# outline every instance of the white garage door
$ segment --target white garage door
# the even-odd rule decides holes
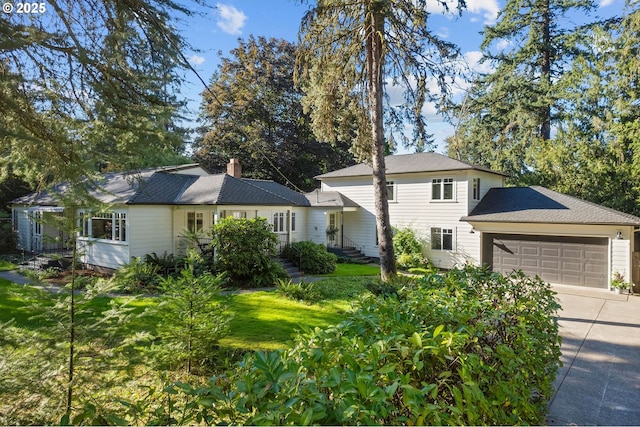
[[[526,274],[532,277],[536,275],[551,283],[575,285],[603,288],[608,288],[608,238],[600,238],[496,234],[483,234],[483,261],[490,264],[493,270],[503,273],[509,273],[514,270],[521,270]]]

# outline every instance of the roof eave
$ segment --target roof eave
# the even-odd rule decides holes
[[[490,223],[507,223],[530,224],[549,224],[566,225],[570,224],[574,225],[613,226],[640,226],[640,222],[586,222],[564,221],[543,221],[521,220],[511,220],[478,218],[468,217],[461,217],[459,221],[473,223],[471,222]]]

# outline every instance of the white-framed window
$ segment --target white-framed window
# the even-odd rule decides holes
[[[273,216],[273,231],[277,233],[281,233],[286,232],[286,229],[285,212],[275,212]]]
[[[448,250],[450,251],[454,249],[454,233],[453,229],[449,228],[431,227],[431,250]]]
[[[127,218],[126,213],[120,212],[86,212],[80,212],[80,236],[106,240],[118,241],[123,242],[127,241],[127,231],[126,224]]]
[[[187,212],[187,230],[192,233],[202,232],[204,229],[204,212]]]
[[[395,202],[396,200],[396,186],[394,181],[387,181],[387,187],[386,185],[388,201],[391,202]]]
[[[296,214],[297,213],[293,212],[291,214],[291,232],[296,231]]]
[[[472,199],[475,200],[480,200],[481,196],[481,179],[479,178],[473,178],[472,183]]]
[[[246,219],[247,217],[247,212],[245,211],[233,211],[232,216],[236,219]]]
[[[454,182],[453,178],[434,178],[432,181],[432,200],[454,200]]]

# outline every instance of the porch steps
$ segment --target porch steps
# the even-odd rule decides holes
[[[29,268],[39,270],[45,270],[49,268],[58,268],[64,270],[72,264],[69,259],[59,257],[55,258],[45,256],[41,255],[36,255],[30,259],[25,263]]]
[[[327,250],[332,253],[336,254],[337,256],[350,259],[357,263],[365,264],[373,261],[371,258],[363,254],[360,250],[353,247],[346,247],[342,248],[332,247],[328,247]]]
[[[299,278],[304,276],[304,274],[294,263],[289,260],[282,258],[278,258],[278,263],[282,264],[290,278],[294,279]]]

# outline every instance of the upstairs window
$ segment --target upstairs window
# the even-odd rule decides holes
[[[432,180],[432,200],[454,200],[454,183],[453,178],[436,178]]]
[[[472,196],[473,200],[480,200],[480,189],[481,191],[480,182],[480,178],[473,178],[472,191]]]
[[[396,193],[395,182],[393,181],[388,181],[386,186],[387,190],[387,194],[388,200],[389,202],[393,202],[396,201]]]

